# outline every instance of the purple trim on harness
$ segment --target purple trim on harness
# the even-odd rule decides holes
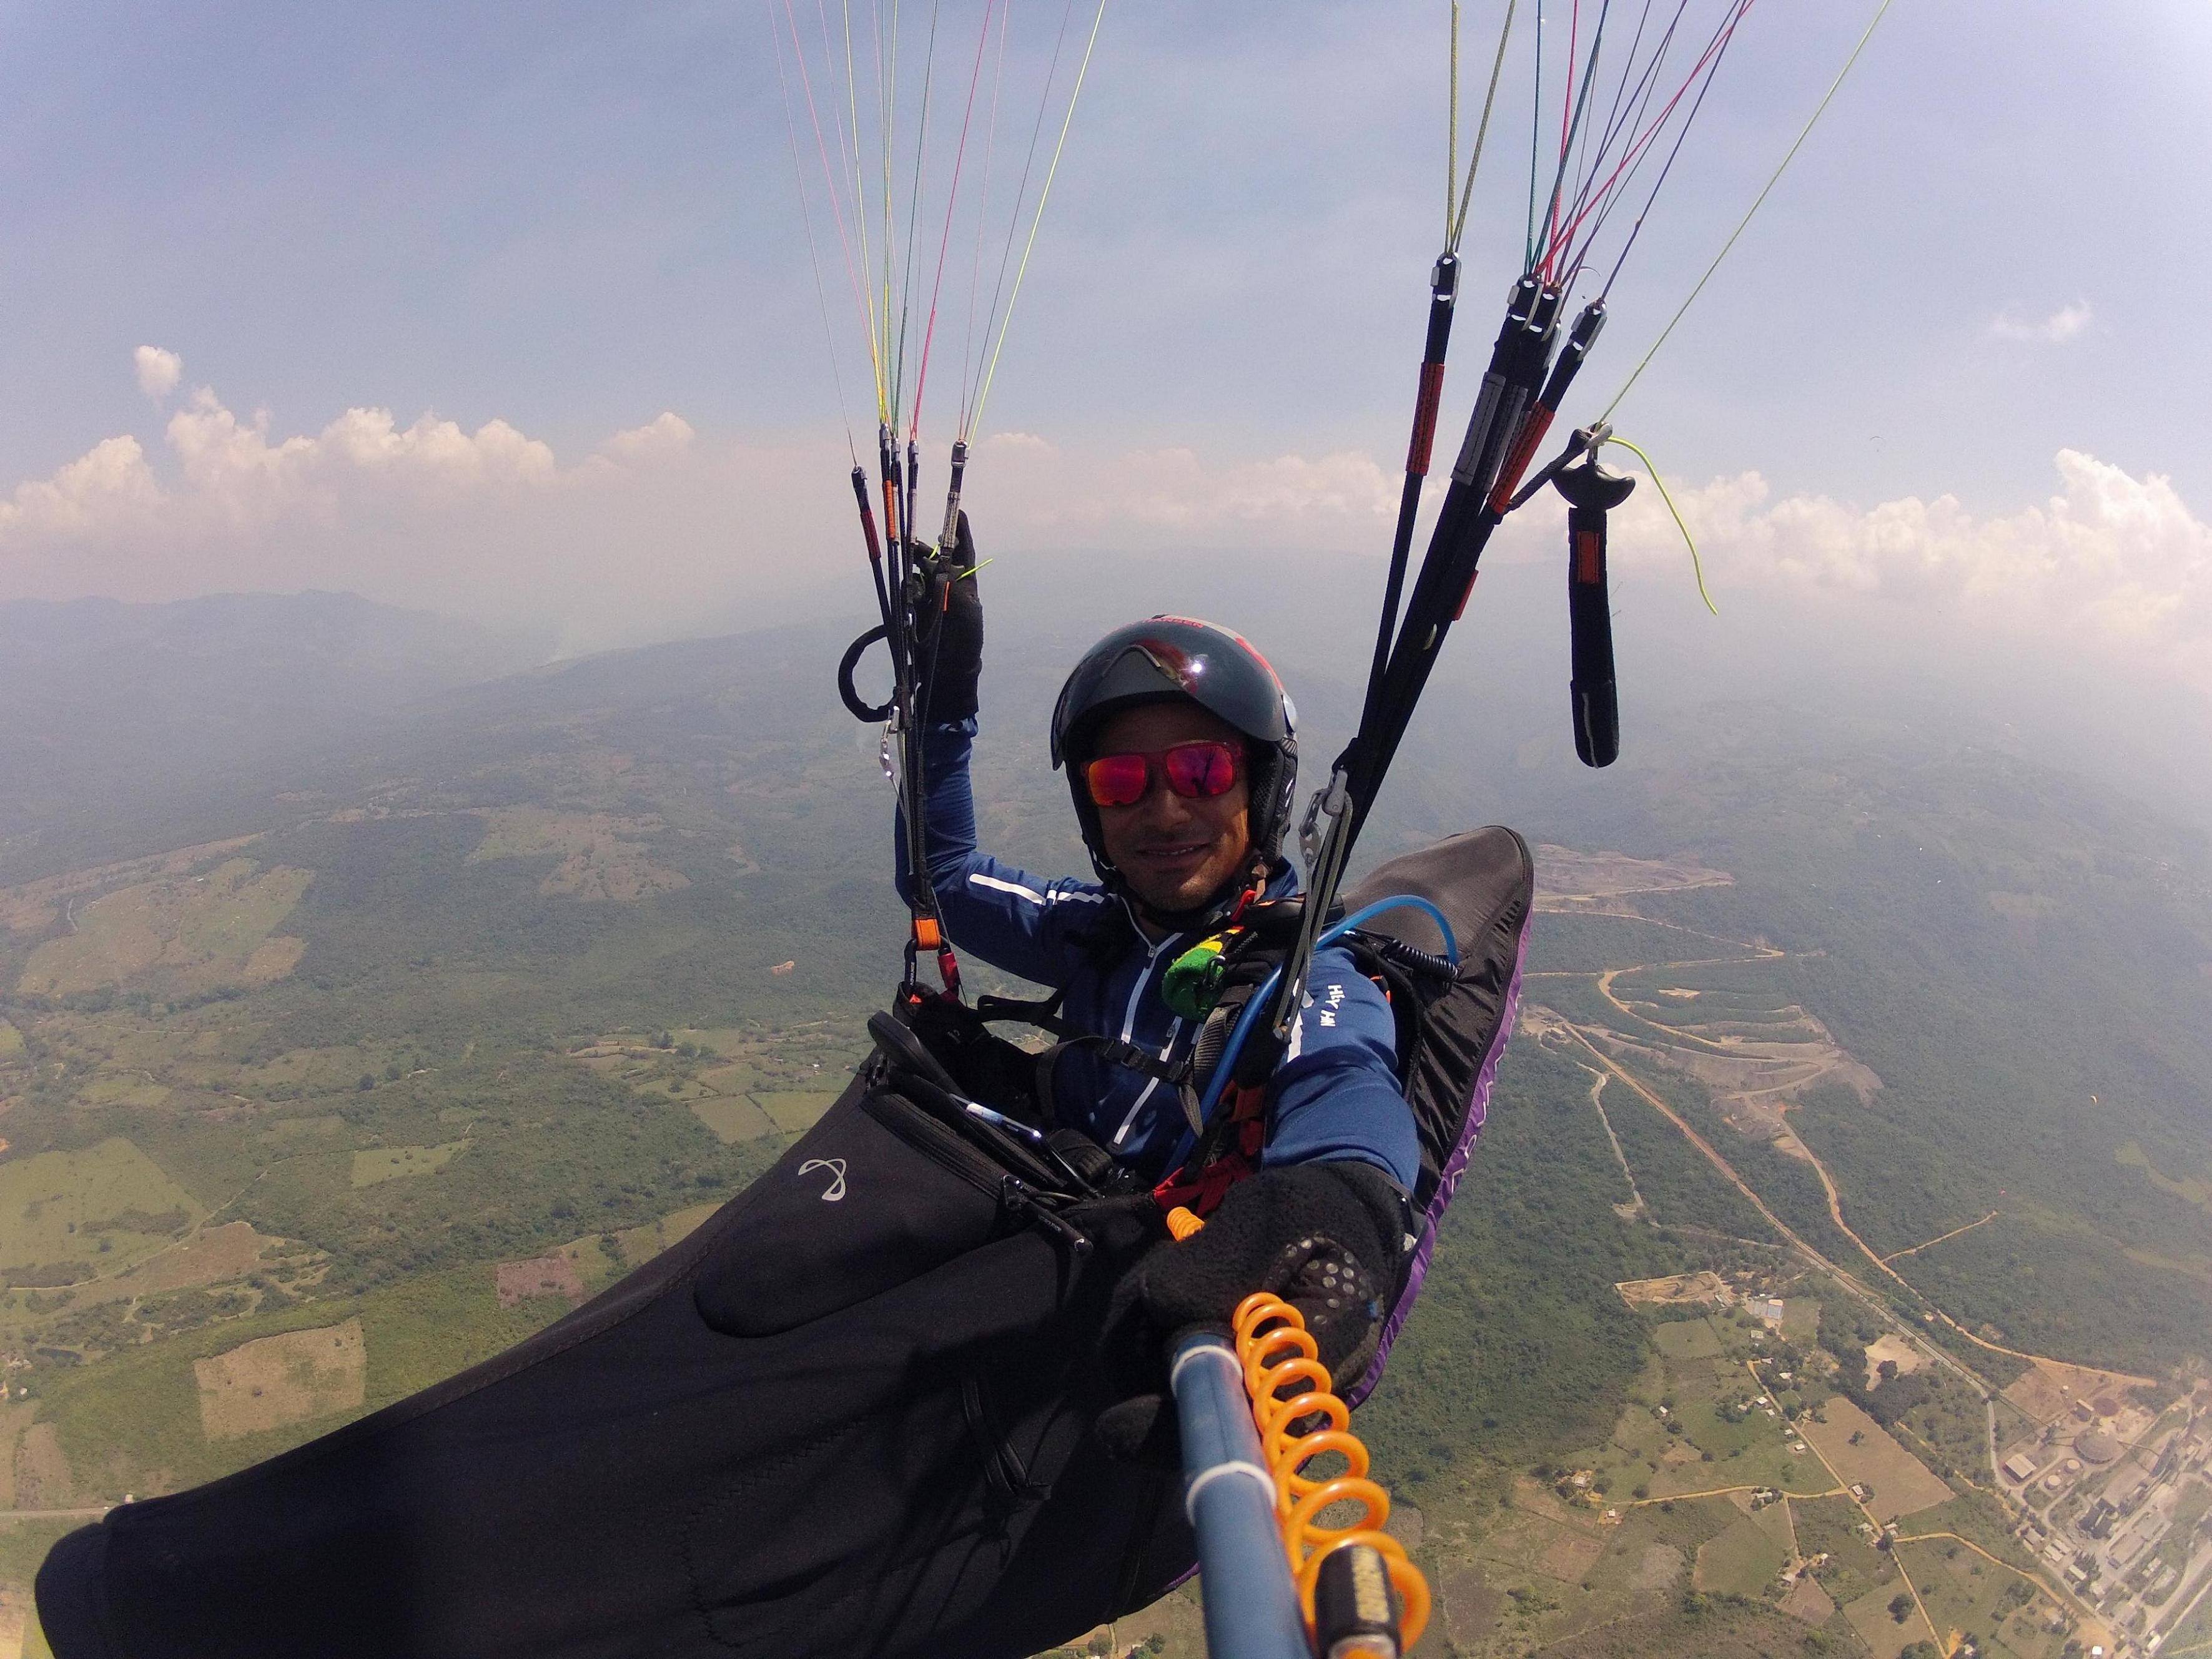
[[[1431,1261],[1438,1224],[1455,1190],[1485,1122],[1497,1070],[1516,1020],[1534,914],[1533,903],[1520,932],[1514,966],[1497,1032],[1475,1081],[1462,1136],[1443,1169],[1426,1212],[1406,1285],[1385,1323],[1376,1355],[1364,1376],[1345,1396],[1347,1407],[1359,1407],[1380,1382],[1392,1346],[1411,1311]]]

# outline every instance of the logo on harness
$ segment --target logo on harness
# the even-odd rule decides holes
[[[821,1194],[822,1202],[839,1202],[846,1194],[846,1161],[841,1158],[814,1158],[802,1163],[796,1172],[801,1177],[816,1170],[829,1170],[834,1177],[829,1188]]]

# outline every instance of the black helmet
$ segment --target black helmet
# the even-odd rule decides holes
[[[1264,657],[1239,635],[1204,621],[1163,615],[1109,633],[1078,661],[1060,691],[1051,726],[1051,763],[1067,770],[1075,811],[1095,866],[1109,888],[1120,889],[1119,875],[1104,855],[1097,813],[1082,781],[1082,765],[1098,730],[1112,714],[1147,703],[1188,700],[1207,710],[1246,738],[1250,832],[1255,853],[1263,866],[1273,866],[1288,819],[1296,777],[1295,709],[1278,676]]]

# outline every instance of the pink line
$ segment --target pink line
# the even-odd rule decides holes
[[[1671,115],[1719,52],[1723,50],[1750,5],[1752,0],[1737,0],[1724,27],[1713,38],[1661,112],[1632,144],[1613,172],[1568,225],[1559,229],[1547,246],[1545,264],[1547,270],[1590,214],[1604,203],[1622,176],[1661,134]]]
[[[947,251],[975,95],[980,82],[980,70],[988,38],[992,9],[995,0],[987,0],[955,161],[933,289],[930,310],[916,380],[914,407],[908,429],[909,441],[916,440]]]
[[[857,266],[842,210],[842,196],[836,173],[831,167],[819,120],[805,60],[806,54],[798,30],[791,0],[784,0],[784,9],[797,57],[799,74],[819,151],[848,278],[864,327],[868,327],[869,309],[860,287]]]

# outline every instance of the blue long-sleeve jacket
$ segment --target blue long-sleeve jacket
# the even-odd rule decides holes
[[[1136,1044],[1169,1061],[1183,1057],[1195,1033],[1162,1001],[1159,986],[1167,967],[1197,936],[1176,934],[1154,945],[1144,938],[1121,900],[1090,881],[1040,878],[978,850],[969,764],[976,723],[935,726],[927,736],[926,857],[945,931],[957,948],[1008,972],[1064,992],[1060,1017],[1078,1028]],[[1374,1164],[1410,1191],[1419,1172],[1418,1139],[1412,1114],[1395,1080],[1395,1022],[1382,993],[1340,948],[1316,952],[1304,1006],[1270,1085],[1263,1163],[1268,1166],[1349,1158]],[[1063,1053],[1054,1077],[1054,1096],[1063,1117],[1151,1180],[1161,1177],[1187,1127],[1174,1089],[1081,1048]],[[895,836],[899,890],[910,892],[903,830]],[[1285,864],[1269,889],[1270,897],[1297,891],[1297,875]]]

